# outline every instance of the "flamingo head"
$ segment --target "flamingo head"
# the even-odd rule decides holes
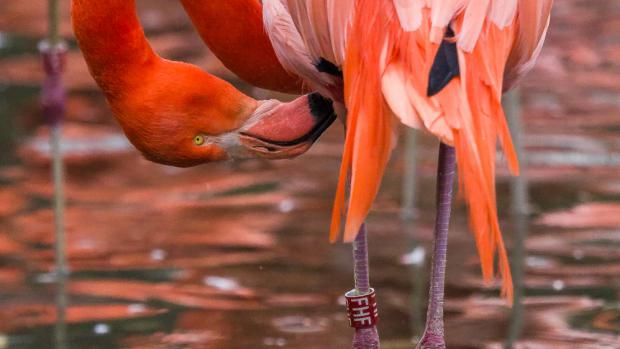
[[[110,104],[130,141],[147,159],[158,163],[180,167],[188,167],[210,162],[230,159],[251,158],[285,159],[304,154],[336,118],[331,100],[316,94],[302,96],[286,104],[275,100],[257,101],[240,93],[228,84],[189,65],[183,64],[172,72],[162,72],[173,66],[167,63],[153,76],[145,76],[140,84],[122,93],[106,93]]]

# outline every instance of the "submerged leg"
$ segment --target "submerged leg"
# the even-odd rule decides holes
[[[418,344],[418,349],[445,349],[443,310],[444,300],[444,291],[448,236],[448,231],[451,212],[452,196],[453,186],[456,167],[456,161],[454,148],[442,143],[440,146],[437,185],[437,215],[435,224],[433,253],[432,258],[430,291],[425,332],[421,340]]]
[[[375,317],[372,313],[372,309],[376,309],[376,305],[371,304],[371,302],[361,297],[358,301],[354,300],[353,304],[357,303],[359,311],[355,311],[354,305],[349,307],[349,311],[354,311],[361,316],[356,319],[361,321],[357,324],[353,323],[352,326],[356,327],[352,348],[355,349],[380,349],[380,342],[378,332],[374,321]],[[369,267],[368,258],[367,231],[365,225],[362,225],[359,233],[353,245],[355,285],[355,290],[346,294],[349,296],[359,296],[368,295],[372,293],[369,282]],[[367,321],[371,322],[373,326],[363,326],[368,325]]]

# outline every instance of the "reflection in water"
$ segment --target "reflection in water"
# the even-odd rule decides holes
[[[67,326],[67,316],[68,298],[67,287],[68,275],[66,269],[61,266],[56,270],[56,283],[57,287],[56,302],[56,314],[57,314],[54,333],[55,341],[55,349],[68,349]]]
[[[8,92],[7,94],[8,87],[0,84],[0,149],[4,150],[0,152],[0,166],[4,165],[8,162],[7,158],[11,151],[7,151],[12,144],[12,139],[14,136],[14,119],[9,117],[9,113]]]
[[[523,131],[521,121],[521,103],[519,90],[515,90],[506,96],[504,100],[505,109],[515,148],[519,157],[521,168],[521,176],[511,178],[511,215],[514,240],[514,244],[511,253],[511,266],[513,275],[514,289],[514,302],[510,319],[510,324],[508,336],[506,344],[506,349],[512,349],[514,344],[518,339],[523,329],[524,309],[523,301],[524,295],[525,262],[526,256],[525,241],[528,234],[528,213],[528,205],[529,199],[525,163],[524,159],[526,158],[522,140]]]
[[[419,339],[423,333],[425,322],[424,306],[425,294],[425,266],[426,250],[416,239],[417,194],[418,178],[417,160],[418,132],[412,128],[407,128],[406,133],[406,141],[404,147],[404,167],[402,183],[401,210],[401,216],[405,230],[410,240],[409,244],[411,251],[401,258],[401,263],[410,266],[411,283],[412,287],[410,303],[410,321],[412,340],[415,344]]]
[[[62,79],[67,48],[60,35],[61,15],[59,0],[49,0],[48,5],[48,37],[38,45],[45,77],[41,93],[42,116],[47,122],[51,129],[52,168],[53,192],[54,227],[55,238],[54,243],[56,288],[56,308],[55,341],[56,349],[67,349],[67,309],[68,305],[67,284],[68,272],[66,250],[65,211],[65,190],[64,161],[61,149],[61,133],[64,116],[66,94]]]
[[[61,138],[61,127],[58,123],[57,125],[52,126],[51,139],[52,155],[53,153],[52,175],[54,183],[54,194],[53,203],[54,207],[55,255],[55,272],[57,287],[56,301],[57,317],[55,327],[55,339],[56,349],[68,349],[67,334],[66,312],[68,305],[67,285],[69,269],[68,271],[66,252],[66,239],[64,217],[65,206],[64,189],[64,167],[63,160],[60,148]]]
[[[38,92],[40,88],[33,86],[17,86],[5,85],[0,80],[0,167],[10,165],[15,163],[17,158],[14,151],[16,142],[23,133],[19,126],[21,126],[18,118],[13,116],[27,107],[26,106]]]
[[[425,270],[426,250],[415,238],[415,227],[414,220],[407,220],[409,234],[412,240],[410,244],[413,248],[411,253],[408,254],[408,263],[410,267],[412,282],[410,318],[412,338],[413,343],[417,343],[423,334],[425,323],[425,306],[426,274]]]
[[[401,216],[407,222],[412,220],[415,216],[416,206],[415,208],[417,189],[417,173],[416,169],[417,159],[417,153],[416,149],[418,141],[418,135],[416,130],[412,128],[407,128],[406,133],[406,140],[403,159],[405,166],[403,174],[401,205]]]

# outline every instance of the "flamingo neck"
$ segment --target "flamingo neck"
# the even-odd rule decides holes
[[[180,0],[203,40],[226,67],[244,80],[255,86],[290,93],[300,93],[302,89],[300,79],[285,71],[278,59],[263,26],[262,6],[258,0]]]
[[[72,0],[72,14],[74,30],[81,49],[91,72],[97,82],[108,96],[112,97],[130,84],[139,82],[146,72],[159,57],[154,53],[146,38],[138,18],[135,5],[135,0]]]

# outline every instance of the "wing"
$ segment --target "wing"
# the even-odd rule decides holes
[[[287,0],[288,7],[290,15],[305,44],[314,61],[319,61],[321,57],[331,62],[334,62],[334,57],[331,45],[331,38],[329,34],[327,12],[326,4],[325,0],[309,0],[305,1],[293,0]]]
[[[293,10],[290,10],[290,5],[284,0],[264,0],[263,5],[263,16],[266,29],[277,56],[285,69],[302,77],[311,88],[332,99],[339,100],[334,94],[334,87],[337,83],[337,77],[320,71],[318,67],[321,61],[321,45],[316,44],[316,40],[310,40],[310,33],[305,37],[301,35],[291,13],[298,13],[308,14],[309,8],[294,4]],[[310,26],[304,26],[304,33],[314,29]],[[329,49],[331,53],[331,43]]]
[[[340,67],[344,60],[347,36],[351,18],[354,10],[355,0],[287,0],[288,9],[292,19],[301,36],[306,44],[313,59],[318,60],[322,58]]]
[[[350,30],[352,17],[354,13],[355,4],[355,0],[326,0],[327,13],[329,26],[329,32],[334,58],[334,62],[338,67],[343,65],[346,52],[347,37]]]

